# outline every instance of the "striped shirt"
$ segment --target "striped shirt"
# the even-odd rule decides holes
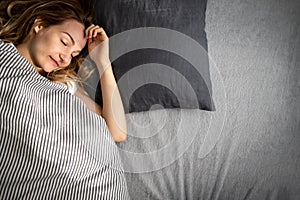
[[[52,82],[40,75],[28,61],[18,53],[14,46],[0,40],[0,161],[0,199],[103,199],[129,199],[125,178],[117,148],[102,117],[88,110],[80,99],[70,94],[66,87]]]

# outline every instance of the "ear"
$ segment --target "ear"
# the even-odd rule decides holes
[[[42,28],[43,30],[43,27],[41,23],[41,21],[38,17],[37,19],[35,19],[33,27],[35,27],[33,29],[36,35]]]

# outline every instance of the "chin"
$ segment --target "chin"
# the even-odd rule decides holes
[[[43,71],[47,73],[49,73],[54,71],[59,68],[49,67],[46,66],[42,68]]]
[[[48,65],[36,64],[34,65],[36,70],[41,74],[43,74],[51,72],[55,70],[56,69],[52,66],[49,66],[49,63]]]

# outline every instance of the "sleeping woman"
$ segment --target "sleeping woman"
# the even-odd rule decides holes
[[[113,137],[116,142],[123,142],[126,138],[126,127],[125,116],[122,103],[112,70],[110,63],[108,52],[108,38],[104,30],[100,27],[91,23],[91,19],[84,19],[85,16],[72,16],[75,12],[67,15],[67,13],[61,14],[41,9],[39,14],[35,8],[34,1],[17,1],[11,3],[8,12],[10,19],[1,27],[0,36],[3,41],[13,44],[17,49],[20,55],[27,59],[39,74],[54,82],[64,84],[69,86],[70,91],[84,101],[89,109],[99,114],[104,118]],[[103,109],[90,99],[86,92],[80,87],[75,87],[81,85],[75,83],[81,80],[76,75],[76,70],[79,70],[80,62],[83,58],[83,50],[87,43],[88,52],[91,58],[97,65],[100,76],[103,101]],[[14,13],[13,6],[19,5],[27,8],[27,4],[33,4],[28,9],[23,12]]]
[[[127,199],[128,195],[122,168],[115,142],[121,142],[125,140],[127,134],[125,116],[121,99],[112,70],[108,52],[108,37],[102,28],[92,23],[92,12],[82,9],[83,5],[75,0],[55,0],[51,1],[41,0],[23,0],[19,1],[1,1],[0,40],[0,144],[1,152],[0,177],[1,181],[0,198],[15,198],[25,196],[31,199],[38,199],[63,197],[63,199],[85,197],[99,199]],[[103,101],[103,108],[96,104],[78,83],[82,80],[76,74],[83,67],[82,62],[87,52],[97,66],[100,78]]]

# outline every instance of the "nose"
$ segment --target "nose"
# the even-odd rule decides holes
[[[69,65],[72,59],[72,56],[70,54],[66,53],[61,53],[59,56],[61,64],[64,65]]]

